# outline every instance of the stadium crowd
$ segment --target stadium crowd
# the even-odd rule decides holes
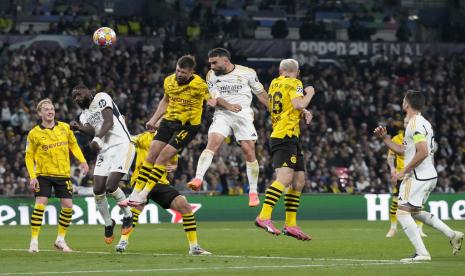
[[[441,192],[465,191],[465,132],[461,123],[465,115],[465,86],[463,74],[465,67],[465,56],[443,57],[423,57],[417,60],[407,56],[387,57],[381,52],[371,57],[342,58],[337,60],[339,66],[318,64],[314,66],[302,65],[301,76],[304,85],[313,85],[317,92],[311,104],[314,120],[310,127],[303,126],[301,143],[305,152],[307,175],[305,192],[348,193],[381,193],[390,191],[389,171],[386,161],[386,149],[371,133],[378,123],[387,124],[392,135],[401,128],[403,115],[401,109],[402,95],[408,89],[417,89],[427,93],[428,109],[425,114],[433,123],[438,150],[436,154],[436,165],[440,176],[436,191]],[[129,49],[121,45],[112,50],[70,48],[58,51],[51,55],[43,50],[23,49],[12,51],[4,48],[0,55],[0,89],[1,93],[0,130],[0,194],[9,196],[27,193],[28,180],[24,162],[24,153],[27,132],[37,123],[35,107],[39,99],[50,97],[55,103],[57,119],[68,122],[76,118],[80,112],[70,99],[71,87],[82,82],[98,91],[108,91],[127,119],[128,126],[132,134],[143,133],[145,123],[162,97],[162,79],[174,70],[176,60],[180,52],[169,52],[170,46],[157,49],[143,44]],[[240,149],[232,139],[228,139],[228,146],[223,146],[206,176],[203,190],[211,193],[240,194],[248,190],[245,166]],[[171,182],[181,191],[187,191],[185,184],[195,175],[196,162],[207,141],[207,132],[213,110],[206,110],[201,130],[194,141],[181,154],[178,168]],[[267,143],[271,128],[267,111],[255,103],[255,122],[259,135],[257,153],[260,166],[259,191],[263,192],[273,177],[269,151]],[[266,67],[256,68],[261,81],[266,87],[277,74],[277,64]],[[85,190],[92,184],[92,177],[81,177],[75,163],[72,177],[75,186]],[[197,56],[199,64],[197,71],[204,77],[208,69],[203,56]],[[78,137],[88,159],[92,160],[92,155],[85,147],[87,137]]]

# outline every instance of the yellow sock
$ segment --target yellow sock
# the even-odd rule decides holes
[[[420,229],[424,228],[423,227],[423,222],[422,222],[418,220],[416,220],[417,227]]]
[[[149,193],[162,177],[166,172],[166,166],[157,164],[155,164],[149,176],[149,178],[145,186],[144,191],[147,191],[145,192]]]
[[[165,173],[164,173],[159,181],[159,184],[168,184],[168,185],[170,184],[168,180],[168,173],[166,170]]]
[[[393,196],[390,208],[390,217],[391,227],[392,227],[396,226],[397,222],[397,218],[396,214],[398,207],[398,198]]]
[[[184,214],[182,215],[183,219],[183,227],[187,237],[189,244],[189,246],[193,246],[198,245],[197,238],[196,225],[196,221],[193,213],[191,211],[190,213]]]
[[[134,190],[138,192],[142,191],[144,188],[147,182],[154,164],[146,161],[144,161],[142,166],[139,171],[138,175],[135,182]]]
[[[65,238],[67,231],[68,228],[71,222],[72,212],[72,208],[68,208],[62,207],[60,213],[59,217],[58,232],[58,237],[62,238],[63,239]]]
[[[300,203],[300,200],[301,192],[293,190],[294,189],[289,188],[285,195],[285,206],[286,210],[285,215],[285,225],[290,227],[295,226],[297,225],[296,220],[297,211]]]
[[[134,231],[136,226],[137,226],[138,222],[139,216],[142,211],[139,210],[133,207],[132,206],[131,210],[133,218],[133,224],[132,228],[129,233],[125,235],[121,235],[121,240],[129,241],[128,240],[129,238]]]
[[[283,184],[276,180],[271,184],[269,188],[267,188],[265,195],[265,201],[262,207],[262,209],[260,213],[259,218],[263,220],[270,219],[272,214],[273,209],[276,203],[279,199],[280,198],[282,193],[285,188]]]
[[[43,204],[35,204],[33,212],[31,216],[31,239],[34,240],[38,240],[39,235],[43,219],[43,217],[45,209],[45,205]]]

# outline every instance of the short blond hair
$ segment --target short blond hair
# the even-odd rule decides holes
[[[38,103],[36,108],[37,112],[40,112],[43,105],[45,104],[49,104],[53,105],[53,103],[51,99],[47,98],[45,99],[44,99],[40,101],[38,102],[40,103]]]
[[[297,60],[293,59],[285,59],[281,61],[279,67],[280,69],[289,72],[297,72],[299,69],[299,64]]]

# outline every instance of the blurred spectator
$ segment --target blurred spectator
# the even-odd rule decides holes
[[[288,27],[287,26],[286,21],[282,20],[277,20],[273,25],[271,29],[271,33],[274,39],[282,39],[287,37],[289,33]]]
[[[201,29],[199,23],[195,21],[193,21],[187,26],[186,33],[186,34],[188,41],[193,42],[199,39],[201,33]]]
[[[404,42],[409,41],[411,36],[412,36],[412,33],[409,28],[406,20],[402,20],[396,32],[396,37],[399,42]]]
[[[463,73],[465,66],[465,56],[435,57],[426,56],[416,58],[408,56],[388,57],[381,51],[363,63],[358,59],[340,57],[336,59],[340,66],[324,66],[318,63],[313,66],[302,65],[300,76],[305,85],[312,84],[317,92],[311,104],[314,115],[312,126],[302,126],[302,146],[306,157],[307,177],[305,191],[330,193],[389,192],[390,187],[389,172],[386,163],[386,148],[371,134],[374,127],[380,123],[386,124],[392,136],[396,133],[403,116],[400,105],[405,91],[409,89],[423,90],[427,97],[428,108],[423,114],[432,122],[438,144],[436,155],[437,167],[440,174],[437,191],[446,192],[465,191],[465,132],[461,123],[465,115]],[[147,119],[162,97],[162,79],[174,71],[175,62],[179,55],[189,52],[189,45],[176,37],[176,27],[160,25],[161,30],[166,30],[166,40],[162,48],[152,45],[150,36],[142,44],[129,47],[122,44],[104,53],[97,49],[77,49],[73,48],[58,50],[53,53],[38,49],[22,49],[2,52],[0,58],[0,88],[2,92],[0,139],[0,194],[14,194],[20,179],[27,177],[24,167],[24,152],[27,132],[35,123],[34,107],[39,99],[50,96],[56,103],[57,119],[69,122],[81,112],[68,96],[73,85],[83,82],[99,91],[110,92],[125,116],[131,133],[141,133]],[[228,138],[229,143],[221,148],[205,178],[204,191],[223,194],[239,194],[247,192],[248,187],[240,148]],[[263,192],[273,177],[270,154],[267,143],[271,128],[267,111],[257,105],[254,109],[256,126],[260,138],[257,143],[257,158],[260,163],[259,189]],[[206,111],[201,130],[190,146],[182,152],[173,183],[181,189],[185,189],[185,180],[194,177],[197,160],[207,141],[208,119],[210,111]],[[262,70],[257,70],[260,79],[266,87],[272,78],[278,75],[277,67],[271,65]],[[92,184],[92,176],[87,176],[78,183],[77,189],[87,193]],[[93,159],[86,150],[87,137],[78,137],[88,160]],[[204,77],[209,66],[198,65],[197,72]],[[201,55],[197,57],[199,64],[205,64],[205,56]],[[337,171],[345,170],[344,176]]]

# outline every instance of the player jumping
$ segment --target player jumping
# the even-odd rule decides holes
[[[104,220],[105,226],[104,239],[107,244],[111,244],[114,238],[113,234],[114,230],[115,222],[111,217],[108,205],[106,194],[110,194],[118,203],[126,199],[124,192],[118,186],[121,179],[128,172],[134,156],[134,148],[127,128],[124,119],[116,105],[108,94],[104,92],[100,92],[93,96],[90,90],[85,86],[81,84],[73,88],[72,93],[72,98],[83,110],[80,116],[80,122],[71,121],[71,127],[88,135],[94,137],[90,145],[91,149],[98,153],[94,173],[94,184],[93,188],[94,196],[98,210]],[[121,234],[127,234],[132,228],[132,214],[129,207],[121,208],[124,214],[122,223]]]
[[[164,83],[164,95],[151,119],[146,124],[147,128],[153,130],[157,128],[156,123],[162,118],[159,128],[151,144],[146,158],[141,168],[132,193],[126,201],[120,202],[120,206],[133,206],[144,205],[150,192],[157,183],[167,172],[167,166],[170,160],[192,140],[200,129],[201,120],[204,102],[209,96],[207,85],[203,79],[194,73],[196,62],[193,56],[187,55],[182,57],[177,61],[175,73],[165,78]]]
[[[254,114],[251,107],[252,97],[252,93],[256,95],[259,101],[268,107],[267,95],[262,85],[259,81],[256,73],[253,69],[231,63],[231,55],[226,49],[220,48],[216,48],[211,50],[208,54],[208,60],[211,69],[207,75],[208,88],[212,96],[216,101],[216,108],[212,124],[209,129],[208,138],[208,142],[206,148],[201,154],[198,161],[195,178],[188,183],[188,187],[196,191],[200,190],[204,176],[211,164],[215,153],[217,152],[226,137],[233,134],[240,143],[246,162],[246,168],[249,185],[249,206],[259,206],[259,200],[257,192],[257,188],[259,172],[259,166],[255,152],[255,143],[258,137],[253,123],[254,119]]]

